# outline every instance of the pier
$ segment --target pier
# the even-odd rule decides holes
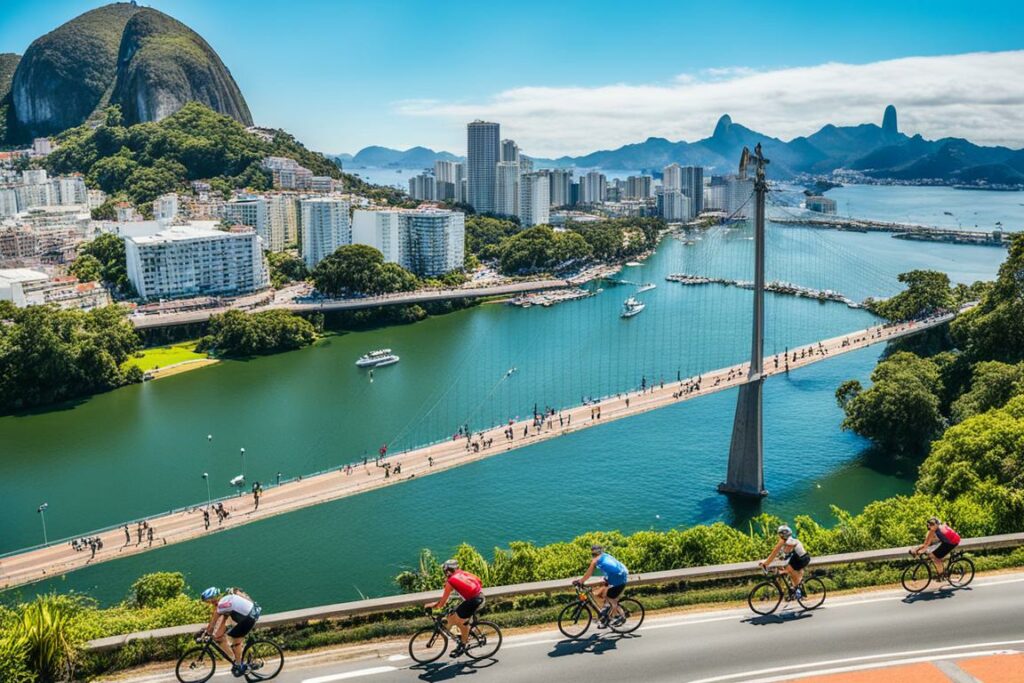
[[[850,218],[829,217],[825,218],[771,218],[774,224],[858,232],[883,232],[892,233],[894,238],[910,240],[988,246],[1008,247],[1011,238],[1016,232],[997,229],[990,231],[974,231],[944,228],[907,223],[878,221]]]
[[[833,290],[820,290],[790,283],[778,281],[773,281],[765,284],[765,291],[771,292],[782,295],[813,299],[823,302],[829,301],[844,304],[853,309],[863,308],[861,304]],[[666,276],[665,280],[684,285],[694,285],[717,284],[725,286],[731,286],[750,290],[754,289],[754,283],[750,281],[694,275],[683,273],[677,273]]]

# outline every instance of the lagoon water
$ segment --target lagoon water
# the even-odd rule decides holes
[[[41,533],[35,507],[46,500],[50,539],[205,500],[204,470],[210,472],[214,496],[229,494],[228,480],[240,471],[239,447],[245,447],[247,478],[271,483],[279,470],[286,478],[356,461],[386,442],[395,451],[445,437],[466,421],[476,430],[546,405],[559,406],[655,381],[693,374],[739,361],[749,353],[750,292],[722,287],[684,287],[663,281],[667,273],[684,271],[749,279],[752,244],[748,227],[715,231],[692,245],[669,237],[642,267],[623,269],[623,280],[658,283],[658,288],[641,295],[649,309],[632,320],[619,320],[618,309],[635,287],[608,285],[595,297],[546,309],[486,305],[408,325],[334,336],[310,349],[247,361],[237,361],[117,391],[35,414],[0,418],[0,450],[4,471],[0,486],[0,553],[39,542]],[[659,529],[718,520],[742,524],[755,509],[734,507],[713,490],[724,474],[735,396],[732,390],[606,425],[439,474],[257,523],[210,537],[94,567],[22,590],[86,590],[107,603],[121,598],[138,574],[160,570],[183,570],[192,585],[242,584],[272,610],[392,593],[392,575],[413,564],[424,546],[443,556],[463,540],[485,550],[519,539],[548,543],[594,529]],[[829,360],[765,383],[766,478],[771,494],[761,509],[787,517],[806,512],[828,523],[831,503],[856,511],[869,501],[912,489],[912,482],[872,470],[859,460],[866,442],[842,430],[832,392],[846,378],[866,379],[883,349],[876,347]],[[1006,252],[996,248],[904,242],[882,234],[847,233],[769,226],[769,277],[840,291],[854,299],[897,292],[896,274],[917,267],[939,268],[959,282],[993,277]],[[836,304],[770,296],[767,303],[767,353],[867,326],[871,314]],[[403,361],[370,377],[352,365],[361,352],[384,346],[394,348]],[[949,191],[962,199],[961,212],[995,194]],[[1020,221],[1022,213],[1009,211],[1002,221]]]

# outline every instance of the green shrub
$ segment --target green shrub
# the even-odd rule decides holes
[[[135,600],[135,604],[139,607],[156,607],[167,601],[185,593],[186,587],[184,576],[179,572],[160,572],[143,575],[132,584],[132,590]]]

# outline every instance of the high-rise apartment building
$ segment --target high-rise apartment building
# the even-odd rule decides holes
[[[559,207],[568,206],[574,203],[571,196],[573,181],[573,171],[570,169],[553,169],[549,171],[549,194],[551,207]]]
[[[352,237],[349,213],[349,201],[333,198],[314,198],[301,200],[301,247],[302,257],[308,268],[313,269],[317,263],[340,247],[352,243]]]
[[[584,177],[580,179],[580,202],[585,204],[600,203],[605,201],[607,188],[607,180],[605,175],[597,171],[590,171]]]
[[[518,162],[520,159],[520,151],[516,141],[509,139],[501,140],[500,155],[500,162]]]
[[[691,215],[690,200],[681,190],[673,189],[668,190],[663,190],[661,197],[661,215],[667,221],[686,221],[690,219]]]
[[[653,196],[653,180],[652,176],[646,175],[630,176],[626,179],[624,193],[626,198],[631,199],[647,199]]]
[[[299,233],[300,203],[299,195],[288,193],[275,193],[267,196],[267,210],[269,230],[269,250],[274,251],[283,251],[288,244],[298,243]]]
[[[477,120],[467,125],[467,145],[468,203],[479,213],[494,213],[496,209],[495,195],[496,189],[496,168],[500,158],[500,124]]]
[[[409,178],[409,193],[412,199],[430,201],[437,199],[436,186],[435,177],[426,171],[422,173]]]
[[[464,168],[463,164],[452,161],[437,160],[434,166],[435,192],[435,199],[443,201],[461,201],[458,196]]]
[[[673,163],[663,168],[662,185],[665,191],[678,190],[682,190],[682,169],[679,164]]]
[[[385,261],[402,265],[408,262],[407,246],[400,218],[402,210],[364,210],[360,209],[353,211],[352,228],[352,243],[372,246],[382,253]]]
[[[549,223],[550,197],[550,180],[545,172],[530,173],[520,176],[519,183],[520,191],[518,216],[523,227],[545,224]]]
[[[247,293],[268,287],[269,279],[260,239],[250,227],[230,231],[216,230],[214,221],[167,228],[154,234],[125,238],[127,276],[143,299]]]
[[[419,276],[437,276],[453,270],[461,270],[464,266],[465,218],[464,213],[437,209],[424,209],[400,212],[400,224],[405,236],[407,247],[407,262],[404,266]]]
[[[519,183],[520,171],[518,162],[512,161],[502,161],[497,164],[496,171],[495,205],[494,212],[501,215],[512,216],[518,215],[519,191]]]
[[[694,218],[704,210],[703,204],[704,188],[704,168],[697,166],[687,166],[680,169],[681,183],[680,190],[689,198],[690,212],[690,219]]]
[[[750,218],[753,214],[753,206],[754,180],[750,178],[734,176],[727,176],[726,181],[725,202],[722,210],[728,214],[730,218],[739,219]]]
[[[231,225],[237,224],[252,227],[261,239],[263,248],[271,249],[267,206],[267,202],[265,198],[258,196],[250,196],[244,195],[226,202],[222,208],[222,214],[225,222]]]

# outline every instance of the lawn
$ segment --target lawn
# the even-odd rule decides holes
[[[195,352],[196,341],[191,341],[172,345],[148,348],[141,351],[142,357],[131,358],[126,362],[134,364],[146,371],[159,367],[163,368],[184,361],[208,358],[208,354]]]

